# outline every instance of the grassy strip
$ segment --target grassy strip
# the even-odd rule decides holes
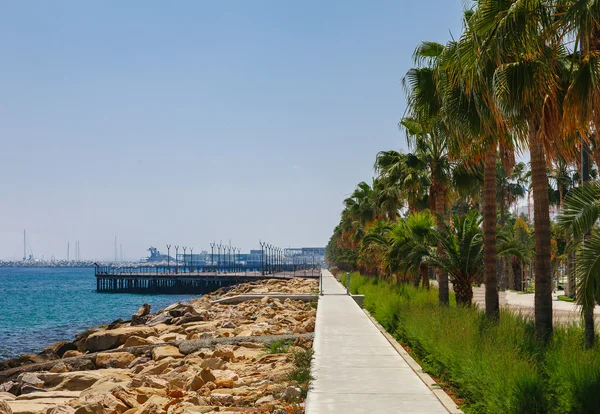
[[[561,301],[570,302],[575,302],[575,299],[569,297],[565,295],[560,295],[556,297],[558,298],[557,299]]]
[[[423,364],[423,368],[431,375],[455,386],[459,397],[466,402],[465,411],[476,413],[600,413],[600,346],[590,350],[583,350],[582,329],[578,326],[557,326],[552,342],[545,346],[535,343],[533,324],[514,313],[503,311],[499,323],[489,323],[480,310],[458,307],[454,303],[445,308],[438,305],[437,290],[426,291],[409,285],[394,285],[353,274],[351,278],[351,292],[365,294],[365,307],[382,325],[400,341],[408,345]]]

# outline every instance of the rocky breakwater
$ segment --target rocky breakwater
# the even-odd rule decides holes
[[[315,327],[316,299],[317,281],[294,279],[287,281],[271,280],[239,285],[186,303],[176,303],[152,315],[149,305],[145,305],[128,321],[117,320],[111,324],[91,329],[79,334],[74,341],[55,344],[37,355],[28,355],[0,363],[0,414],[68,414],[124,413],[129,414],[232,413],[301,413],[310,378],[309,367],[312,354],[312,333]],[[250,300],[230,305],[214,301],[243,294],[258,295]],[[274,294],[307,294],[303,301],[263,295]]]

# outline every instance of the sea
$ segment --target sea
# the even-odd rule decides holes
[[[0,267],[0,361],[27,353],[36,353],[55,342],[73,340],[76,334],[92,327],[111,322],[119,318],[128,319],[136,312],[143,303],[151,304],[151,311],[155,312],[173,303],[197,298],[199,295],[162,295],[152,294],[98,293],[93,268],[33,268]]]

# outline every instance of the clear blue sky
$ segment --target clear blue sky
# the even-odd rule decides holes
[[[0,14],[0,121],[2,193],[0,197],[0,259],[22,257],[22,230],[27,229],[35,256],[65,258],[67,241],[80,240],[82,258],[114,258],[114,238],[116,234],[127,259],[140,259],[151,244],[162,250],[167,242],[207,249],[210,240],[228,240],[245,250],[257,247],[259,237],[281,246],[324,246],[339,218],[343,200],[359,181],[369,179],[377,151],[405,147],[403,135],[396,126],[405,108],[401,79],[412,63],[411,56],[416,45],[425,39],[442,42],[460,34],[463,0],[379,1],[108,1],[4,2]]]

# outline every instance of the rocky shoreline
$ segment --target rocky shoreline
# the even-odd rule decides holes
[[[318,280],[293,279],[288,281],[268,280],[240,285],[185,303],[177,303],[155,313],[145,304],[127,321],[121,320],[82,332],[71,342],[60,342],[35,355],[26,355],[0,363],[0,414],[68,414],[122,413],[133,414],[232,413],[304,413],[303,402],[310,383],[310,361],[312,357],[312,337],[315,325]]]

